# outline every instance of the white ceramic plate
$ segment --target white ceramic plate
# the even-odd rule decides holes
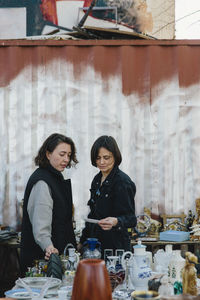
[[[10,290],[5,292],[5,295],[6,297],[10,297],[16,299],[31,299],[31,297],[30,293],[26,290],[22,288],[20,289],[16,289]],[[36,289],[32,289],[34,297],[38,297],[40,293],[40,290]]]
[[[23,280],[29,287],[34,288],[41,289],[47,281],[51,280],[51,282],[49,288],[53,288],[58,287],[61,285],[61,280],[56,278],[44,277],[27,277],[23,278]],[[19,280],[16,280],[16,285],[20,287],[23,287]]]

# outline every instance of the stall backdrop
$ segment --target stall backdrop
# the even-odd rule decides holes
[[[0,223],[15,226],[20,223],[20,203],[23,198],[24,189],[29,176],[34,169],[33,159],[40,145],[49,134],[59,132],[72,137],[76,144],[79,163],[76,169],[66,171],[65,176],[72,178],[76,220],[80,221],[87,213],[87,202],[89,198],[89,189],[92,178],[98,170],[90,165],[90,147],[97,137],[105,134],[115,136],[124,157],[120,168],[128,173],[137,186],[137,192],[135,200],[137,214],[142,213],[144,206],[150,207],[154,213],[187,213],[190,208],[195,212],[195,199],[200,196],[200,134],[199,130],[200,110],[200,41],[57,41],[21,41],[0,41],[0,48],[0,179]]]

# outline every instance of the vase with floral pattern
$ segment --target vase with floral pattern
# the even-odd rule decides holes
[[[181,282],[182,282],[182,270],[185,264],[185,260],[181,255],[181,250],[173,250],[171,259],[169,263],[168,270],[168,274],[169,280],[173,285],[176,281]]]

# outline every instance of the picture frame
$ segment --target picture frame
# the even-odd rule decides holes
[[[166,214],[162,214],[161,216],[163,220],[163,226],[164,226],[176,220],[179,221],[184,224],[184,220],[186,216],[184,213],[180,213],[182,214],[174,214],[170,215]]]

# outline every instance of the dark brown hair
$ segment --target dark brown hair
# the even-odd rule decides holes
[[[73,165],[77,164],[78,162],[77,158],[76,157],[76,150],[75,145],[71,138],[65,136],[61,134],[55,133],[53,134],[52,134],[45,140],[43,144],[39,150],[37,155],[34,160],[36,166],[45,167],[49,164],[49,160],[47,158],[46,153],[47,151],[51,153],[52,153],[57,146],[58,145],[61,143],[65,143],[71,145],[71,154],[69,163],[67,167],[68,168],[69,168]],[[73,160],[73,164],[72,162]]]
[[[100,136],[94,143],[91,149],[91,161],[92,165],[96,167],[97,166],[96,162],[99,152],[100,148],[104,148],[111,152],[112,152],[113,155],[115,160],[115,165],[120,165],[120,164],[122,160],[121,152],[120,151],[116,141],[115,140],[112,136],[108,136],[104,135],[105,136]]]

